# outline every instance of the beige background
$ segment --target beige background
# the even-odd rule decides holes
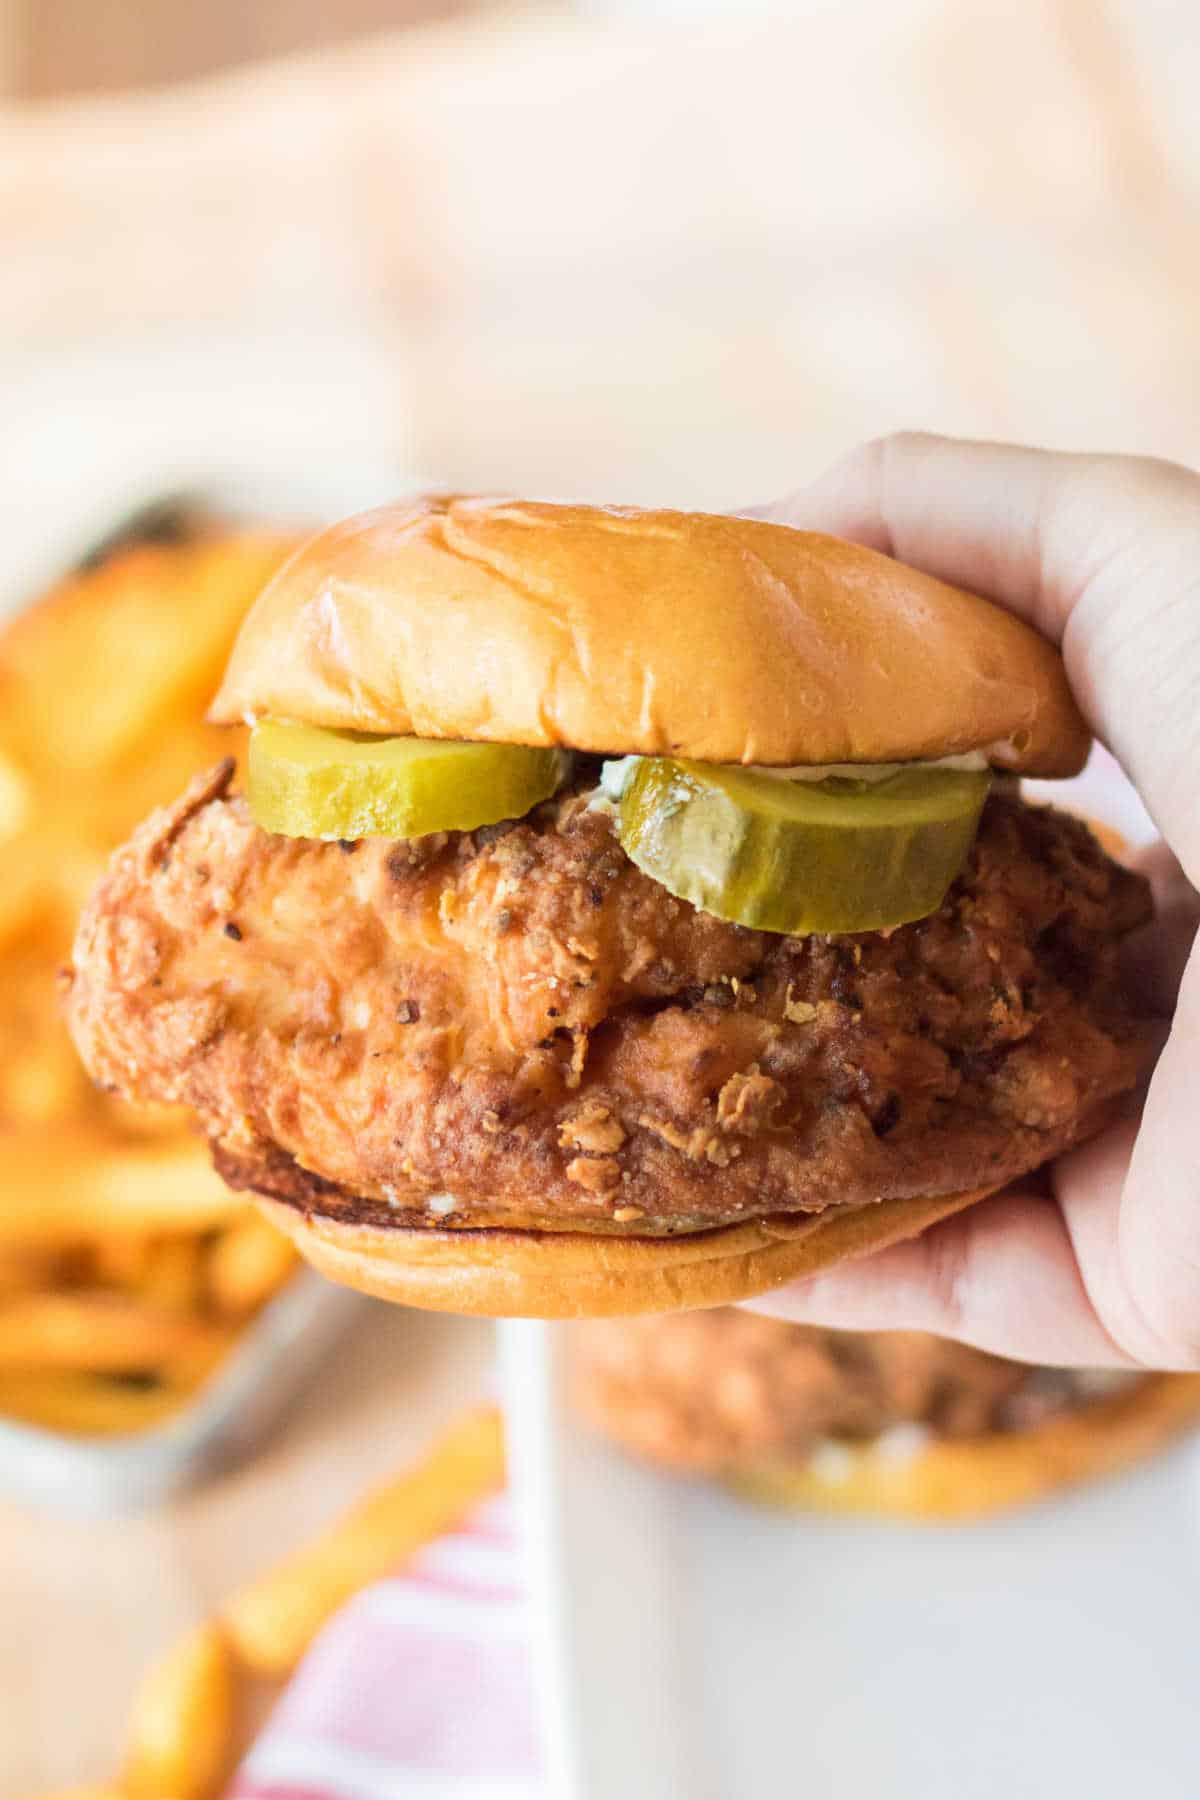
[[[0,584],[18,584],[61,543],[64,520],[193,475],[344,477],[383,461],[398,488],[414,480],[612,498],[739,504],[795,484],[856,438],[902,424],[1200,457],[1200,24],[1190,0],[808,0],[777,22],[693,25],[512,16],[383,39],[156,94],[0,111],[0,452],[6,506]],[[390,1465],[477,1375],[487,1335],[473,1327],[380,1315],[262,1462],[161,1519],[90,1533],[0,1510],[0,1796],[95,1772],[143,1655],[263,1555],[325,1514],[369,1468]]]
[[[112,466],[112,432],[143,454],[205,434],[219,411],[230,453],[343,456],[380,441],[438,480],[721,502],[793,482],[852,438],[902,421],[1079,443],[1121,443],[1189,456],[1196,446],[1200,25],[1188,0],[890,0],[808,1],[786,23],[669,28],[527,20],[387,39],[132,102],[111,99],[0,117],[0,234],[8,248],[0,291],[0,375],[14,390],[9,443],[61,441],[61,413],[75,401],[74,437]]]

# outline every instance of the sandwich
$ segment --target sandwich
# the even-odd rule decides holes
[[[572,1333],[572,1381],[576,1403],[594,1428],[639,1460],[672,1473],[716,1480],[747,1499],[788,1509],[932,1520],[971,1518],[1036,1500],[1055,1490],[1119,1471],[1151,1454],[1200,1419],[1200,1376],[1036,1368],[921,1333],[848,1333],[801,1327],[732,1307],[703,1312],[581,1324]]]
[[[663,1311],[731,1302],[911,1235],[1011,1182],[1100,1129],[1145,1070],[1149,1022],[1118,980],[1121,941],[1150,917],[1149,890],[1072,817],[1021,798],[1020,776],[1071,777],[1090,745],[1056,649],[1005,610],[862,547],[768,523],[712,514],[422,497],[348,520],[301,546],[248,613],[211,714],[253,730],[242,784],[230,759],[203,773],[119,851],[83,914],[66,986],[69,1024],[92,1077],[130,1100],[190,1107],[226,1182],[252,1193],[313,1264],[340,1281],[413,1305],[470,1313],[556,1317]]]

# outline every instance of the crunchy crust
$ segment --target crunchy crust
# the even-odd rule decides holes
[[[909,1460],[899,1462],[874,1454],[870,1446],[849,1447],[850,1466],[844,1477],[832,1482],[811,1467],[765,1467],[723,1477],[725,1484],[749,1500],[790,1510],[859,1514],[923,1521],[966,1520],[1029,1503],[1054,1491],[1117,1472],[1141,1460],[1200,1420],[1200,1375],[1152,1375],[1128,1391],[1049,1418],[1024,1430],[934,1443]]]
[[[229,790],[228,766],[198,780],[175,808],[154,817],[117,858],[82,921],[68,1014],[92,1074],[133,1098],[190,1104],[233,1182],[355,1224],[680,1235],[783,1213],[805,1215],[1006,1183],[1093,1131],[1141,1069],[1146,1034],[1115,979],[1119,937],[1148,915],[1146,884],[1106,860],[1080,823],[999,795],[989,803],[970,865],[935,917],[891,933],[796,941],[726,925],[672,898],[625,859],[608,822],[570,797],[509,828],[414,844],[313,844],[264,834]]]
[[[755,520],[698,513],[425,497],[378,509],[323,532],[300,550],[262,595],[244,625],[212,716],[225,724],[267,714],[362,730],[767,764],[905,761],[982,748],[998,765],[1041,776],[1074,775],[1085,761],[1090,737],[1071,695],[1058,651],[1009,612],[874,552],[830,537]]]

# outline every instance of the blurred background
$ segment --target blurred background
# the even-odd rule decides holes
[[[180,488],[212,494],[214,508],[290,526],[420,484],[603,499],[736,507],[801,483],[852,442],[902,425],[1198,459],[1200,439],[1200,24],[1190,0],[801,0],[787,6],[583,1],[531,8],[456,0],[208,0],[0,0],[0,600],[11,607],[49,586],[132,508]],[[107,1529],[0,1513],[0,1692],[13,1714],[0,1733],[0,1796],[110,1759],[130,1681],[151,1650],[264,1555],[279,1531],[273,1497],[288,1483],[290,1532],[300,1533],[406,1449],[454,1396],[477,1391],[489,1346],[476,1326],[386,1316],[372,1311],[261,1461],[168,1513]],[[66,1681],[82,1693],[69,1735],[57,1726]],[[93,830],[79,879],[105,847]]]
[[[522,9],[449,0],[357,0],[333,10],[294,0],[259,5],[7,0],[0,2],[1,435],[8,502],[29,525],[58,521],[69,482],[92,504],[111,487],[172,478],[181,467],[353,480],[364,462],[450,484],[723,505],[799,482],[853,439],[902,423],[1194,457],[1196,443],[1200,28],[1183,0],[806,0],[780,9],[670,1]]]

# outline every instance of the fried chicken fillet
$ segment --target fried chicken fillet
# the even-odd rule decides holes
[[[377,1224],[504,1225],[657,1235],[705,1229],[767,1214],[814,1212],[1003,1182],[1069,1147],[1137,1077],[1145,1036],[1116,979],[1120,939],[1150,916],[1146,883],[1108,858],[1079,821],[999,792],[990,799],[969,864],[934,917],[884,933],[796,938],[731,926],[673,897],[626,858],[608,817],[590,809],[578,788],[512,825],[406,842],[321,843],[269,835],[256,826],[225,765],[196,782],[175,808],[153,816],[115,860],[81,922],[69,1003],[72,1028],[93,1075],[131,1100],[181,1102],[195,1110],[227,1181],[330,1216]]]

